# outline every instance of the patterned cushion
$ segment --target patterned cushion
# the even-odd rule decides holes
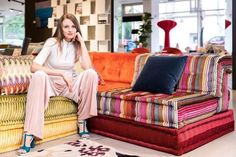
[[[223,72],[228,69],[229,69],[232,64],[231,57],[226,55],[206,54],[183,54],[187,56],[188,56],[187,62],[186,63],[185,68],[179,82],[177,87],[177,91],[182,92],[199,92],[204,93],[211,94],[215,96],[220,97],[222,96],[222,80]],[[133,80],[131,86],[133,87],[145,64],[148,58],[151,56],[167,55],[167,54],[159,53],[155,53],[157,54],[142,54],[138,56],[137,57],[135,61],[135,66]],[[172,54],[168,54],[168,57],[169,56],[174,55]]]
[[[218,72],[219,61],[223,56],[211,54],[207,54],[203,55],[196,55],[188,56],[188,57],[185,68],[179,82],[177,89],[177,91],[182,92],[197,92],[206,93],[214,95],[217,95],[217,85],[219,80],[220,82],[222,78],[218,80],[219,74],[222,72]]]
[[[30,68],[30,66],[32,62],[34,57],[30,55],[25,55],[27,56],[20,56],[16,57],[12,56],[0,56],[0,91],[1,95],[5,95],[14,94],[23,93],[27,92],[27,90],[29,83],[31,75]]]

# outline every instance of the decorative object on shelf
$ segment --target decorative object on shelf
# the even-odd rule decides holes
[[[48,24],[48,18],[52,17],[53,13],[53,9],[50,5],[50,2],[48,1],[44,1],[46,2],[36,2],[35,5],[35,15],[36,27],[41,28],[47,28]]]
[[[144,46],[142,47],[147,47],[148,45],[148,40],[150,39],[150,35],[152,31],[151,26],[151,22],[152,16],[151,18],[151,13],[145,12],[144,12],[142,16],[143,23],[140,27],[139,32],[138,31],[139,37],[138,44]]]
[[[170,30],[174,28],[177,24],[175,21],[171,20],[162,20],[161,22],[160,20],[157,24],[158,26],[164,30],[165,34],[165,36],[164,49],[170,47],[170,39],[169,34]]]

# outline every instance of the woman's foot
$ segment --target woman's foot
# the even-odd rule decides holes
[[[80,137],[85,138],[89,138],[89,133],[87,129],[86,122],[86,120],[80,120],[79,123],[79,133]]]
[[[18,155],[25,154],[29,152],[31,148],[34,148],[35,146],[35,141],[34,136],[30,134],[24,133],[23,136],[23,143],[19,150],[17,151]]]

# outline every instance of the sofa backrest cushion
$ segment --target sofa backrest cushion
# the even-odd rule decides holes
[[[177,83],[177,87],[176,91],[181,92],[188,92],[205,93],[220,97],[222,96],[222,90],[223,72],[230,66],[230,56],[211,54],[183,54],[188,57],[185,67],[178,84]],[[133,86],[134,85],[144,66],[147,60],[150,56],[155,56],[164,55],[162,54],[159,53],[155,54],[142,54],[138,56],[137,57],[135,63],[135,67],[133,80],[131,86]],[[226,62],[227,62],[226,66],[222,65]]]
[[[93,65],[98,73],[100,74],[105,81],[110,81],[127,83],[131,83],[133,77],[134,69],[134,65],[135,59],[138,54],[121,53],[97,52],[91,52],[90,55]]]
[[[179,80],[179,79],[182,74],[187,58],[186,56],[180,56],[182,57],[176,56],[152,56],[150,57],[149,57],[142,71],[132,89],[134,91],[145,91],[154,93],[158,93],[171,94],[173,93],[176,85]]]
[[[218,72],[218,70],[219,60],[225,56],[221,55],[209,54],[206,54],[202,55],[189,55],[186,64],[185,68],[179,82],[177,89],[177,91],[184,92],[197,92],[206,93],[214,95],[219,96],[217,93],[217,84],[221,82],[222,82],[222,78],[218,77],[220,76],[222,71]]]
[[[31,76],[30,67],[30,66],[32,63],[34,56],[29,55],[13,57],[14,56],[2,56],[4,55],[0,56],[0,91],[1,95],[8,95],[13,94],[26,93],[27,91]]]

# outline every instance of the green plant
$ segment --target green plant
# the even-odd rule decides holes
[[[143,23],[141,26],[140,24],[140,28],[138,33],[139,37],[138,44],[142,44],[143,47],[147,47],[149,42],[148,40],[149,40],[152,30],[151,19],[152,19],[151,17],[151,13],[145,12],[144,12],[142,16]]]

